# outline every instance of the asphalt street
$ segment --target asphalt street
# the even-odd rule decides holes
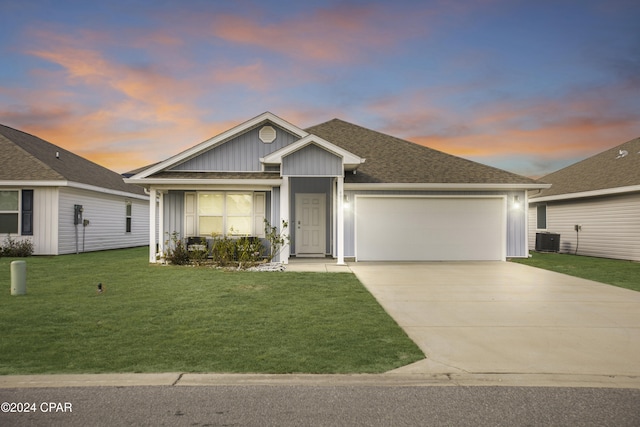
[[[525,426],[640,426],[640,390],[600,388],[443,386],[430,387],[364,386],[250,386],[162,386],[39,388],[0,389],[0,402],[14,403],[13,408],[22,412],[3,412],[8,408],[4,403],[0,419],[1,426],[144,426],[148,425],[205,426],[355,426]]]

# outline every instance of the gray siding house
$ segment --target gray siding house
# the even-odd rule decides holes
[[[157,251],[163,251],[167,235],[175,232],[183,238],[198,236],[210,239],[212,235],[264,237],[264,218],[277,227],[285,220],[289,225],[290,243],[279,256],[285,264],[292,257],[333,257],[339,265],[349,258],[360,261],[403,260],[504,260],[508,257],[527,257],[527,190],[549,187],[531,179],[454,156],[336,119],[303,130],[271,113],[267,112],[161,162],[138,171],[125,182],[143,186],[159,203],[156,231],[155,209],[150,209],[150,261],[155,263]],[[165,237],[157,242],[156,235]]]
[[[120,175],[37,137],[0,124],[0,241],[10,236],[17,240],[28,239],[33,242],[35,255],[55,255],[148,245],[149,239],[149,198],[140,187],[126,184]]]
[[[560,235],[559,252],[608,258],[640,261],[640,138],[636,138],[541,178],[540,181],[552,184],[550,188],[531,195],[529,201],[530,220],[529,231],[530,249],[535,249],[535,234],[548,232]]]

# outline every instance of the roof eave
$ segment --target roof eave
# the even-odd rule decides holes
[[[463,191],[463,190],[486,191],[525,190],[533,190],[550,188],[551,184],[529,183],[528,184],[522,183],[344,183],[344,190],[436,190],[440,191],[449,190]]]
[[[530,197],[529,203],[548,202],[548,201],[567,200],[612,195],[636,192],[640,192],[640,185],[634,185],[632,186],[628,186],[580,192],[559,194],[558,195],[544,196],[537,197],[537,196]]]
[[[125,178],[124,180],[126,183],[138,185],[146,187],[153,186],[173,186],[177,185],[181,186],[188,185],[193,187],[198,186],[225,185],[263,186],[278,186],[282,183],[282,179],[269,178],[267,179],[197,179],[177,178],[173,179],[161,178]]]

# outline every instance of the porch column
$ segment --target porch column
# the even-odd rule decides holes
[[[158,250],[161,254],[164,253],[164,197],[165,191],[159,191],[159,195],[158,220],[158,244],[159,248]]]
[[[157,192],[155,188],[151,187],[149,189],[149,256],[149,263],[156,263],[155,249],[156,251],[156,198]]]
[[[288,235],[291,236],[291,231],[295,225],[290,223],[289,200],[289,176],[283,176],[280,188],[280,214],[281,218],[279,224],[277,224],[279,230],[282,232],[282,221],[288,222]],[[290,254],[290,244],[285,244],[282,248],[279,257],[280,261],[287,265]]]
[[[337,239],[337,265],[345,265],[344,256],[344,178],[345,177],[341,176],[337,178]]]

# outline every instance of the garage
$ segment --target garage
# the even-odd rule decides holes
[[[356,261],[443,261],[504,260],[506,256],[506,198],[501,196],[420,196],[360,195],[355,197],[355,227]]]

